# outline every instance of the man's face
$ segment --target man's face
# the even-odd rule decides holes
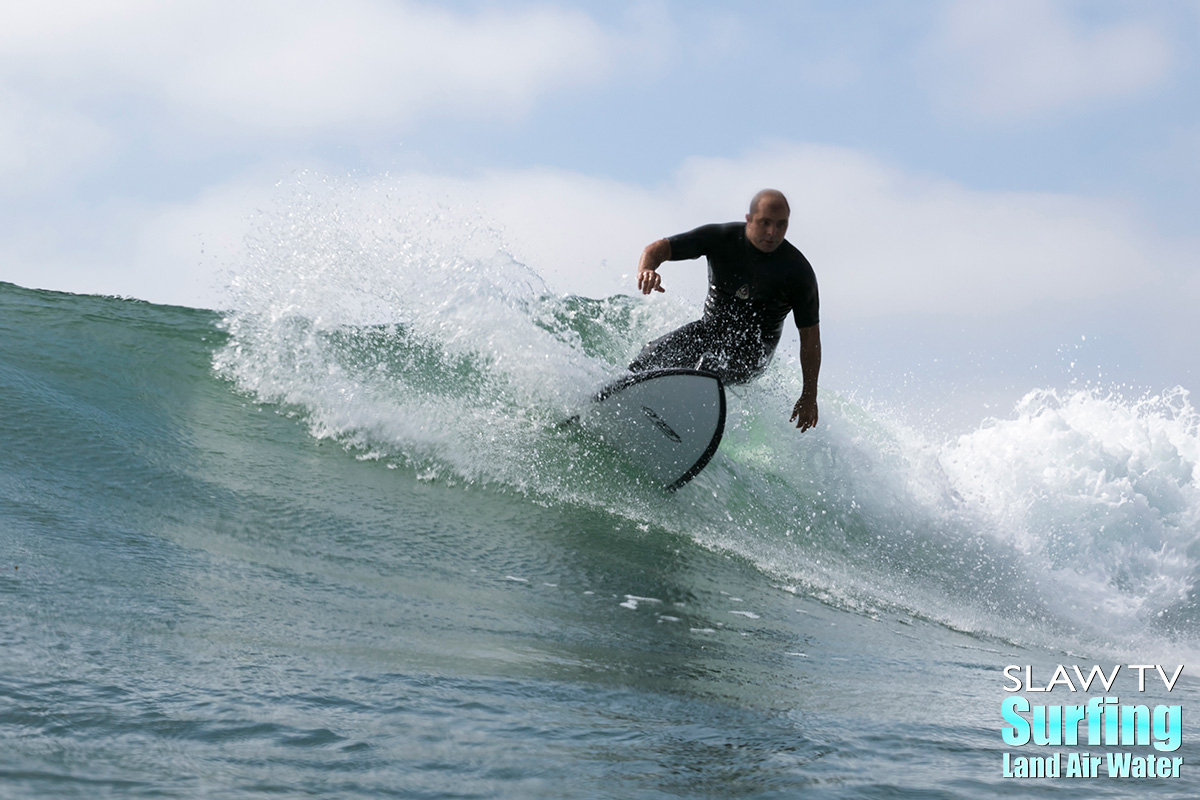
[[[746,216],[746,237],[757,250],[769,253],[777,249],[784,239],[788,225],[789,212],[786,205],[777,201],[762,200],[758,205],[754,213]]]

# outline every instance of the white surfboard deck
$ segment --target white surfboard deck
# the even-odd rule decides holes
[[[601,389],[580,416],[580,424],[603,437],[605,442],[621,452],[669,491],[674,491],[688,482],[703,469],[717,449],[724,430],[726,407],[724,388],[719,378],[711,373],[692,369],[660,369],[626,375]]]

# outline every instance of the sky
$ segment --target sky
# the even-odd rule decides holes
[[[307,183],[336,178],[343,191],[387,191],[399,207],[456,204],[503,231],[504,249],[542,275],[555,292],[603,296],[630,291],[639,252],[651,240],[710,222],[739,220],[753,191],[770,185],[787,193],[793,210],[789,239],[811,259],[821,282],[825,374],[842,385],[955,393],[982,407],[992,386],[1018,392],[1064,380],[1127,384],[1154,391],[1200,384],[1200,262],[1200,0],[857,0],[570,2],[411,2],[407,0],[107,0],[0,1],[0,279],[25,286],[221,309],[263,209],[285,207]],[[703,266],[667,265],[663,286],[698,304],[704,289]]]

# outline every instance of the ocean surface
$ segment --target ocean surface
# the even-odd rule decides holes
[[[225,313],[0,285],[0,797],[368,798],[908,798],[1200,796],[1200,754],[1192,715],[1200,712],[1200,416],[1183,389],[1126,398],[1095,387],[1032,387],[1021,402],[959,435],[920,430],[856,397],[855,387],[823,386],[820,427],[801,435],[787,424],[799,373],[782,358],[757,385],[731,389],[727,437],[706,471],[676,494],[663,494],[582,430],[558,426],[647,339],[696,312],[680,303],[554,296],[531,269],[488,249],[341,224],[326,210],[320,224],[283,215],[261,228]],[[1168,753],[1140,743],[1014,748],[1002,741],[1006,665],[1031,665],[1032,683],[1045,687],[1056,666],[1126,665],[1107,697],[1182,707],[1182,744]],[[1179,777],[1005,778],[1002,757],[1078,752],[1183,757]],[[1129,664],[1186,668],[1170,693],[1153,670],[1141,692]],[[1031,703],[1086,703],[1060,684]]]

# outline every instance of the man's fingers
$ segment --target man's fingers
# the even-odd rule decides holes
[[[816,408],[805,408],[801,402],[797,402],[793,409],[789,422],[796,422],[795,427],[803,431],[813,428],[817,423],[818,416]]]
[[[666,292],[661,286],[661,278],[656,272],[647,270],[638,274],[638,287],[643,294],[648,294],[653,291]]]

